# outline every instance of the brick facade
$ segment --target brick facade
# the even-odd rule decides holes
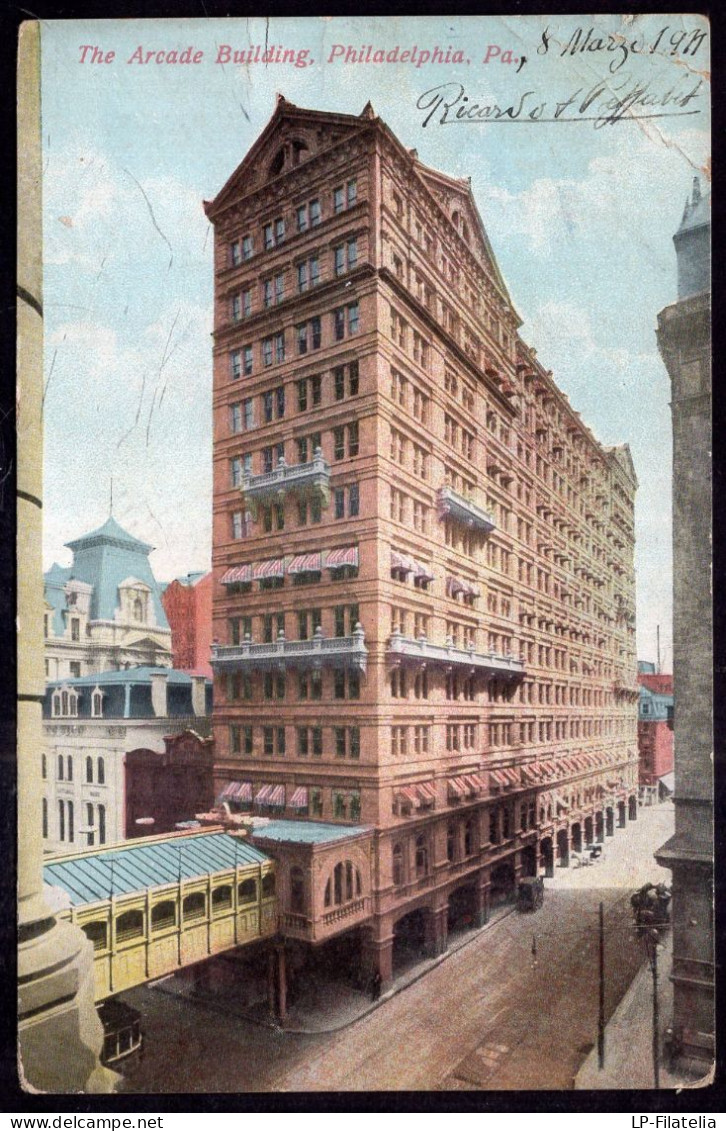
[[[207,211],[215,231],[213,617],[215,781],[219,790],[236,780],[254,800],[268,784],[282,814],[367,827],[373,866],[363,871],[365,912],[340,917],[340,930],[366,920],[366,953],[387,980],[402,917],[432,951],[444,947],[453,907],[481,923],[492,900],[509,897],[519,875],[567,862],[570,848],[607,835],[636,812],[637,780],[633,498],[637,484],[628,449],[601,447],[518,333],[519,319],[504,284],[467,183],[426,168],[367,107],[359,117],[301,110],[280,99],[273,119]],[[324,906],[325,877],[311,869],[306,876],[307,919]]]

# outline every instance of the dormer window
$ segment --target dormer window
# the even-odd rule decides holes
[[[71,620],[71,641],[80,641],[80,619],[74,616]]]
[[[133,620],[140,622],[143,620],[143,604],[140,597],[135,597],[133,604]]]
[[[78,717],[78,704],[79,694],[74,688],[64,687],[53,692],[51,703],[51,710],[52,716],[56,718],[63,717]]]

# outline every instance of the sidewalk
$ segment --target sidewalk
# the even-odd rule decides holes
[[[172,976],[150,984],[157,991],[179,997],[184,997],[217,1012],[237,1017],[288,1034],[330,1034],[344,1029],[366,1016],[438,966],[453,954],[465,947],[514,912],[515,906],[511,904],[494,910],[488,923],[449,938],[449,947],[442,955],[417,962],[401,972],[394,980],[390,988],[374,1002],[369,995],[344,982],[320,980],[308,983],[303,987],[299,997],[290,1005],[284,1024],[270,1017],[267,1003],[262,1001],[246,1008],[236,1006],[230,1002],[229,996],[201,990]]]
[[[654,1088],[652,1049],[652,976],[649,964],[646,960],[605,1028],[605,1064],[601,1071],[598,1066],[597,1047],[590,1053],[577,1074],[574,1084],[575,1090],[643,1089],[650,1090]],[[668,1069],[668,1059],[663,1050],[663,1038],[672,1013],[672,984],[670,979],[672,940],[668,936],[659,955],[658,1001],[659,1010],[660,1088],[666,1090],[696,1087],[701,1085],[690,1076],[674,1074]]]

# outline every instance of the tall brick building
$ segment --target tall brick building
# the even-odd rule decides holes
[[[657,800],[660,796],[673,791],[671,781],[674,763],[673,722],[674,709],[673,690],[673,675],[655,672],[655,665],[639,663],[638,682],[640,687],[638,717],[638,744],[640,768],[639,779],[641,798]],[[660,780],[669,775],[665,783]]]
[[[425,167],[367,106],[359,116],[302,110],[280,98],[271,121],[206,212],[215,229],[213,626],[214,630],[216,788],[232,804],[274,818],[256,835],[277,856],[282,932],[288,939],[318,941],[349,931],[384,982],[411,941],[437,953],[460,922],[484,922],[492,905],[512,897],[518,877],[567,863],[570,850],[607,836],[637,814],[637,696],[634,625],[633,504],[636,480],[628,448],[602,448],[518,333],[518,320],[467,181]]]

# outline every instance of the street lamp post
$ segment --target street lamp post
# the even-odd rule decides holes
[[[645,931],[644,940],[652,976],[652,1053],[654,1084],[654,1089],[659,1091],[660,1085],[659,1062],[659,1011],[658,988],[658,957],[659,941],[658,929],[650,928]]]

